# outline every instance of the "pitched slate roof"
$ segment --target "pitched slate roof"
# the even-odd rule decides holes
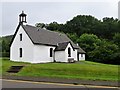
[[[80,46],[78,50],[77,48],[78,53],[86,53]]]
[[[63,42],[63,43],[58,43],[57,47],[55,48],[55,51],[62,51],[62,50],[65,50],[67,46],[70,43],[72,47],[74,47],[72,46],[71,42]],[[78,53],[87,53],[79,45],[76,45],[77,48],[76,48],[78,52]],[[74,48],[73,48],[74,49]]]
[[[58,43],[69,42],[71,42],[74,47],[75,48],[79,48],[77,47],[76,46],[65,34],[57,32],[44,29],[35,27],[33,26],[27,25],[23,25],[23,27],[26,32],[33,42],[35,44],[40,44],[53,45],[57,46]]]
[[[52,46],[56,46],[61,43],[62,43],[60,46],[58,49],[63,49],[66,45],[68,43],[63,43],[64,42],[70,42],[72,44],[73,48],[79,49],[81,47],[79,47],[70,40],[65,34],[58,32],[48,30],[40,28],[34,26],[28,25],[19,24],[16,31],[14,35],[11,43],[12,43],[20,26],[22,26],[25,31],[33,43],[34,44],[39,44]],[[81,52],[84,52],[82,51],[84,50],[80,49]]]

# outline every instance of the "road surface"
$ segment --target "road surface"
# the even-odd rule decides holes
[[[85,85],[79,85],[67,84],[55,83],[41,82],[35,82],[29,81],[15,80],[1,79],[0,80],[2,80],[2,88],[109,88],[113,90],[116,90],[117,87],[103,86],[99,86]]]

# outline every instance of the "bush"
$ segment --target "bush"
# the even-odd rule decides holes
[[[108,61],[113,64],[117,64],[120,65],[120,52],[118,52],[112,55],[110,60]]]

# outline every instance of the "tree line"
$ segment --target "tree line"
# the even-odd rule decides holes
[[[0,51],[0,57],[10,57],[10,43],[13,36],[14,35],[10,35],[8,36],[0,37],[0,49],[1,53]]]
[[[56,31],[64,33],[70,38],[71,38],[74,43],[78,43],[81,48],[86,51],[86,60],[90,60],[91,61],[104,63],[115,64],[120,64],[120,21],[117,19],[106,17],[101,20],[99,20],[96,18],[92,16],[88,15],[79,15],[75,17],[69,21],[68,21],[64,24],[60,24],[56,22],[52,22],[48,24],[42,23],[36,23],[35,25],[36,27],[45,28],[52,31]],[[8,53],[8,55],[4,54],[4,56],[8,56],[10,51],[9,46],[12,36],[13,35],[5,37],[0,38],[0,45],[2,45],[2,52],[7,53]]]
[[[90,16],[86,15],[79,15],[75,17],[72,20],[68,21],[64,24],[58,24],[57,22],[53,22],[49,24],[40,23],[36,23],[37,28],[38,27],[45,28],[49,30],[56,31],[60,31],[66,33],[74,33],[78,36],[79,36],[85,33],[91,34],[95,34],[96,35],[100,38],[103,38],[111,40],[115,33],[120,33],[120,21],[117,19],[112,18],[114,17],[110,18],[106,17],[101,20],[98,20],[98,19],[94,17],[89,15]]]

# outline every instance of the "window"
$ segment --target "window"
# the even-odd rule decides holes
[[[20,34],[20,41],[22,41],[22,34]]]
[[[22,48],[19,49],[20,57],[22,57]]]
[[[81,54],[81,57],[83,57],[83,54]]]
[[[68,51],[68,57],[71,57],[71,48],[69,46]]]
[[[50,48],[50,57],[54,56],[53,55],[53,48]]]

